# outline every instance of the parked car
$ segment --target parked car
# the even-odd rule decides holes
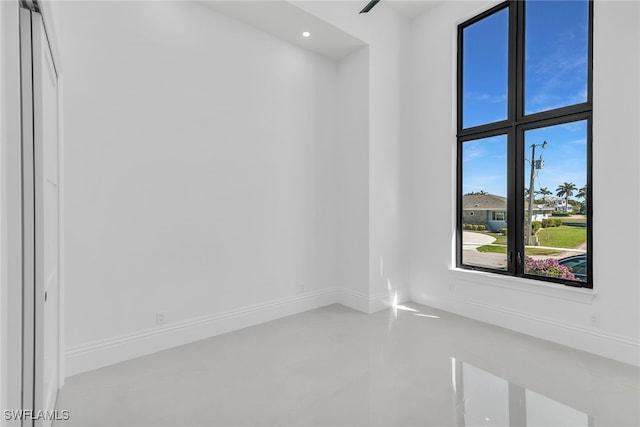
[[[559,259],[558,263],[565,266],[570,269],[576,278],[577,279],[583,281],[587,281],[587,257],[585,253],[580,255],[570,256],[565,258]]]

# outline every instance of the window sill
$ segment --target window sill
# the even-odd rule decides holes
[[[591,304],[598,294],[592,289],[580,288],[530,279],[506,276],[488,272],[469,270],[458,268],[451,268],[452,275],[457,280],[478,285],[488,286],[507,289],[511,291],[527,293],[568,300],[585,304]]]

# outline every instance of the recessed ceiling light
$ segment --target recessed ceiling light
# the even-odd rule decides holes
[[[306,31],[302,33],[302,36],[306,38],[306,37],[310,37],[311,33],[310,35],[310,32]]]

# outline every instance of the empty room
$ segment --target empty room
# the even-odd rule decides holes
[[[640,423],[640,163],[640,0],[265,0],[259,1],[5,0],[0,11],[0,427],[64,426],[529,426],[637,427]]]

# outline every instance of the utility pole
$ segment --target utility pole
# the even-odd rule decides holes
[[[535,150],[538,146],[543,149],[547,146],[547,141],[545,141],[541,144],[531,144],[532,153],[530,161],[530,179],[529,190],[528,203],[527,232],[525,238],[525,245],[531,245],[532,223],[533,206],[534,192],[534,187],[535,169],[541,169],[543,165],[542,159],[538,162],[536,162],[535,157]]]

